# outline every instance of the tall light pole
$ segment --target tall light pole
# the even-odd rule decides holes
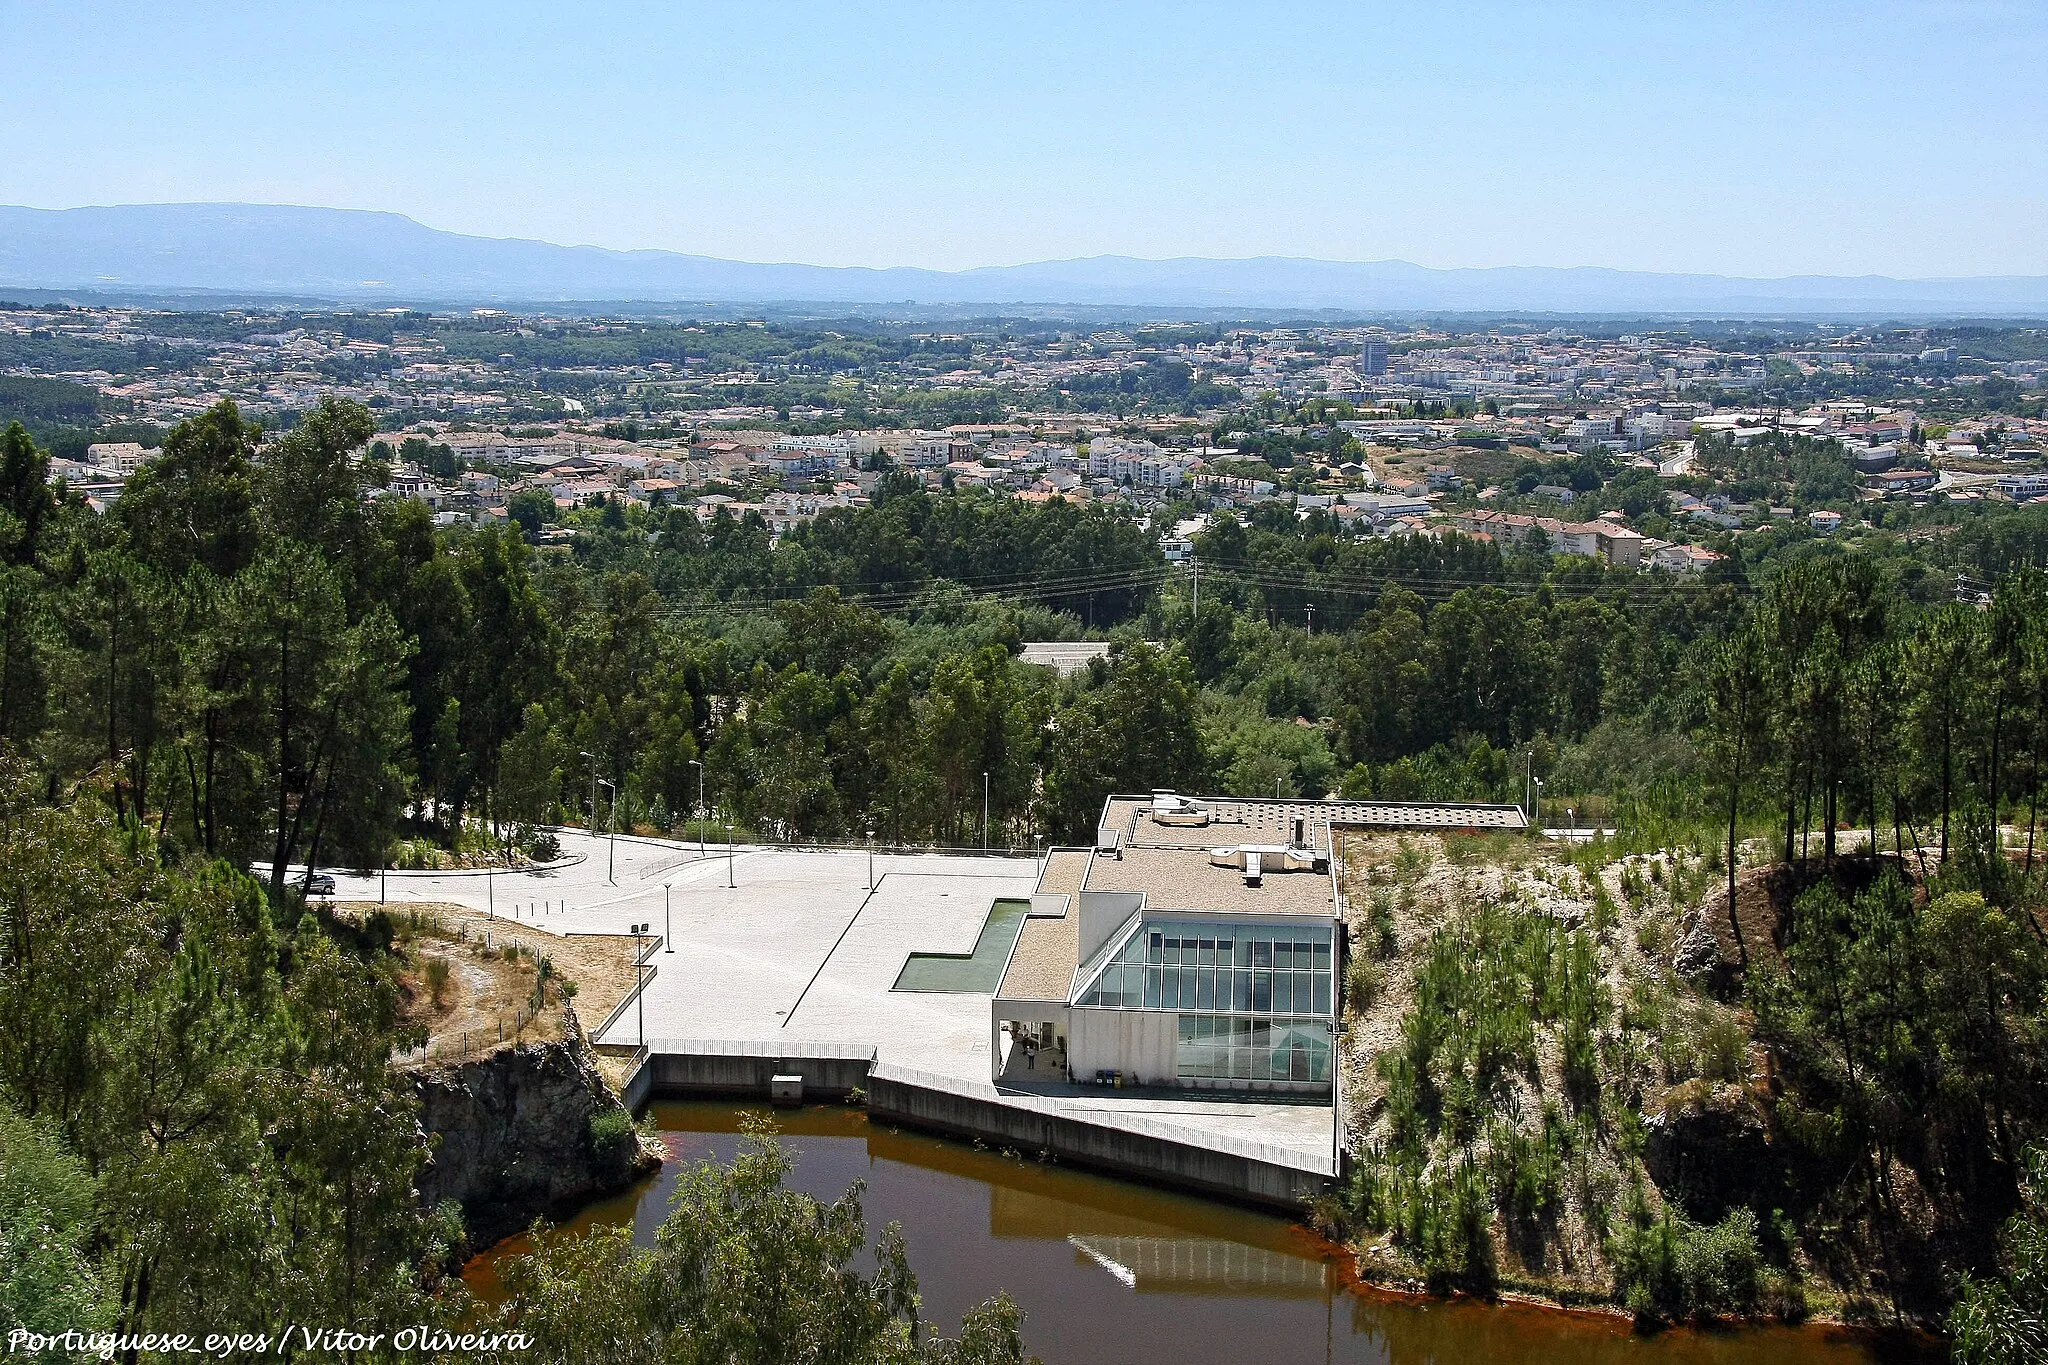
[[[728,836],[728,885],[730,890],[736,888],[736,882],[734,878],[733,845],[733,835],[734,827],[732,821],[728,819],[726,825]]]
[[[697,820],[700,836],[700,861],[705,855],[705,833],[704,829],[705,809],[704,803],[705,785],[705,774],[704,765],[700,760],[688,760],[689,765],[697,768],[699,772],[699,799],[697,805]]]
[[[875,884],[874,873],[874,858],[875,852],[874,845],[875,831],[867,830],[868,852],[868,866],[867,889],[872,892]]]
[[[670,918],[670,895],[671,887],[670,883],[664,883],[664,938],[665,952],[673,954],[672,935],[672,922]]]
[[[990,820],[989,809],[989,792],[990,774],[986,769],[983,774],[984,778],[984,817],[982,835],[982,848],[985,852],[989,846],[989,824]]]
[[[645,987],[644,966],[641,962],[641,940],[649,926],[645,923],[635,922],[632,926],[636,944],[635,958],[636,980],[636,1002],[638,1018],[639,1045],[644,1047],[644,991]]]
[[[609,825],[608,865],[607,870],[608,882],[615,885],[614,866],[615,868],[617,797],[617,787],[608,780],[600,780],[612,797]],[[595,812],[593,804],[593,818]]]

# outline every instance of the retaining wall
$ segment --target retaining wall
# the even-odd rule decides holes
[[[874,1062],[872,1049],[826,1044],[795,1045],[782,1051],[767,1043],[650,1040],[647,1056],[628,1081],[626,1096],[631,1109],[662,1095],[768,1096],[773,1075],[802,1074],[806,1100],[842,1099],[857,1087],[865,1092],[868,1112],[878,1119],[1003,1146],[1156,1183],[1299,1215],[1305,1201],[1328,1189],[1335,1172],[1297,1152],[1249,1141],[1192,1143],[1169,1134],[1170,1121],[1140,1113],[1109,1120],[1076,1116],[1048,1097],[1000,1092],[992,1087]]]
[[[648,1060],[633,1080],[646,1076],[645,1094],[681,1094],[768,1095],[772,1076],[794,1073],[803,1076],[806,1100],[839,1100],[867,1084],[873,1049],[804,1044],[786,1050],[759,1043],[724,1043],[692,1040],[686,1052],[650,1039]]]

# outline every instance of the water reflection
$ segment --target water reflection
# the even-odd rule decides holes
[[[1241,1296],[1322,1298],[1330,1288],[1327,1264],[1218,1238],[1069,1235],[1068,1244],[1127,1287],[1141,1293],[1224,1293]]]
[[[1319,1361],[1403,1365],[1872,1365],[1931,1354],[1910,1348],[1882,1352],[1863,1340],[1817,1329],[1635,1335],[1622,1320],[1462,1302],[1411,1301],[1349,1288],[1342,1253],[1283,1219],[875,1124],[858,1110],[810,1108],[777,1116],[797,1161],[792,1183],[819,1198],[836,1198],[856,1178],[868,1183],[863,1205],[872,1226],[902,1223],[928,1317],[950,1333],[964,1310],[1001,1287],[1025,1309],[1027,1347],[1050,1365]],[[668,1208],[680,1165],[708,1158],[731,1159],[743,1110],[717,1102],[655,1105],[672,1161],[632,1193],[588,1210],[570,1226],[631,1223],[637,1240],[649,1242]],[[522,1250],[516,1241],[478,1259],[465,1277],[484,1296],[498,1296],[496,1264]]]

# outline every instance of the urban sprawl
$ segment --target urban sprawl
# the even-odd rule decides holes
[[[1286,327],[1171,323],[1110,328],[1003,322],[926,331],[873,324],[648,321],[504,313],[188,313],[15,305],[0,314],[0,392],[55,453],[50,473],[104,507],[150,457],[163,428],[228,399],[277,434],[325,395],[357,400],[377,413],[382,434],[364,455],[389,467],[377,495],[418,499],[444,524],[519,521],[536,540],[571,537],[580,509],[691,508],[701,519],[757,514],[773,537],[833,506],[864,506],[886,477],[1022,499],[1121,505],[1150,520],[1169,562],[1193,556],[1194,537],[1216,512],[1276,503],[1354,536],[1465,534],[1519,549],[1598,557],[1614,568],[1696,574],[1726,557],[1732,538],[1765,530],[1851,536],[1905,503],[2048,498],[2041,395],[2048,336],[2023,328],[1678,325],[1604,335],[1580,325]],[[1760,440],[1776,450],[1827,450],[1818,472],[1794,459],[1774,474],[1743,457]]]

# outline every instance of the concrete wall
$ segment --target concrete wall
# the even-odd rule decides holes
[[[718,1051],[698,1050],[687,1053],[654,1051],[642,1071],[647,1077],[643,1095],[680,1094],[711,1094],[741,1096],[768,1096],[772,1076],[794,1074],[804,1076],[806,1099],[840,1099],[866,1083],[873,1054],[856,1051],[821,1055],[822,1049],[791,1054],[772,1054],[763,1049],[735,1047]]]
[[[1076,1008],[1071,1011],[1068,1028],[1070,1074],[1079,1081],[1091,1080],[1098,1070],[1120,1071],[1142,1084],[1174,1084],[1176,1071],[1177,1014],[1163,1012],[1114,1009]]]
[[[1144,906],[1143,892],[1100,892],[1084,890],[1080,893],[1078,911],[1079,962],[1085,963],[1122,927]]]
[[[868,1108],[871,1115],[939,1132],[1010,1145],[1025,1153],[1045,1152],[1065,1161],[1299,1215],[1303,1202],[1327,1188],[1330,1179],[1323,1174],[1240,1155],[1201,1148],[1155,1136],[1137,1133],[878,1074],[869,1079]]]

